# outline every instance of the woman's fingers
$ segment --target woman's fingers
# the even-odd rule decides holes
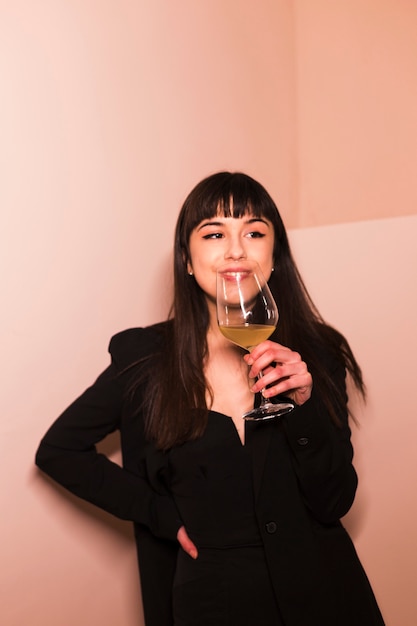
[[[181,546],[184,551],[195,560],[198,556],[198,552],[196,547],[189,537],[186,531],[184,526],[181,526],[177,534],[177,539]]]
[[[254,393],[261,392],[266,398],[280,395],[284,395],[294,400],[296,404],[301,405],[311,397],[312,383],[311,373],[307,372],[302,375],[293,374],[283,378],[277,378],[277,374],[267,375],[263,377],[255,383],[251,389]]]
[[[254,376],[258,375],[260,370],[264,369],[269,365],[279,363],[281,364],[301,361],[300,355],[286,347],[268,340],[260,344],[253,349],[250,354],[245,355],[244,359],[248,364],[252,366],[252,372]]]
[[[258,345],[250,354],[244,357],[250,367],[249,376],[255,378],[262,372],[262,377],[251,388],[254,393],[262,391],[265,397],[270,397],[282,394],[288,396],[298,404],[303,404],[311,396],[312,378],[306,364],[298,353],[272,341],[267,341]]]

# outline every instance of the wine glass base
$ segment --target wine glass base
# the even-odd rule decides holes
[[[242,419],[249,421],[263,421],[279,417],[288,413],[294,410],[296,404],[289,402],[280,402],[276,403],[266,403],[247,412],[242,415]]]

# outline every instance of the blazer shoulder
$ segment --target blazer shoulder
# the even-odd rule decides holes
[[[114,364],[119,371],[137,363],[146,358],[160,351],[166,342],[170,324],[169,322],[163,322],[152,326],[132,328],[116,333],[110,340],[108,349]]]

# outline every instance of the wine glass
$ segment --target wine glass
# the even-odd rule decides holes
[[[243,262],[232,262],[217,268],[217,318],[220,331],[227,339],[250,352],[257,345],[268,338],[275,331],[278,321],[278,309],[271,292],[259,266],[255,261],[245,261]],[[287,400],[272,402],[262,395],[261,404],[242,416],[246,420],[267,420],[287,413],[295,409],[295,404]],[[263,377],[261,372],[257,378]]]

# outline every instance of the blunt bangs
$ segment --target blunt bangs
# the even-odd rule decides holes
[[[209,177],[200,182],[190,193],[184,203],[178,222],[178,232],[180,244],[183,249],[187,249],[191,232],[204,220],[211,219],[218,216],[238,218],[248,215],[269,220],[274,226],[276,242],[286,235],[277,207],[271,197],[262,185],[252,178],[242,173],[220,172]]]

